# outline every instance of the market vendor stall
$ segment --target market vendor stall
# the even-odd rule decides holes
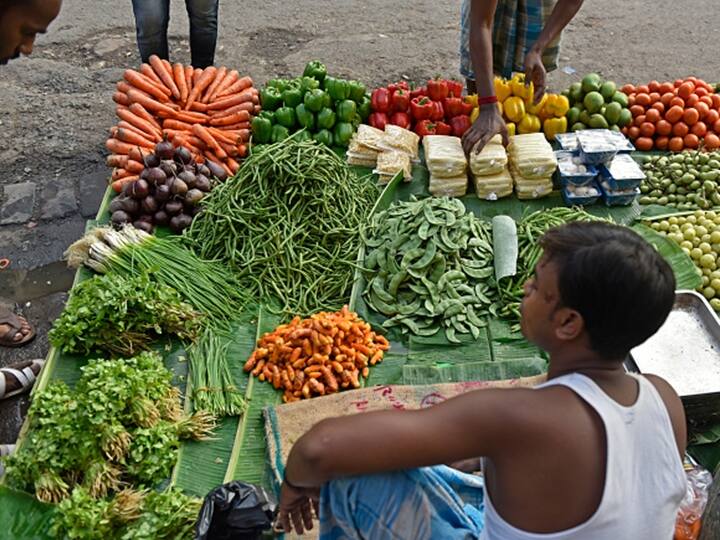
[[[115,179],[87,233],[67,254],[78,270],[69,304],[52,332],[53,348],[34,393],[35,402],[18,443],[18,456],[0,485],[0,517],[17,537],[48,538],[48,523],[67,536],[89,538],[80,531],[124,497],[120,482],[143,494],[130,517],[123,515],[110,529],[132,531],[146,520],[159,537],[188,534],[190,517],[165,531],[156,524],[172,507],[145,494],[170,488],[194,499],[233,479],[276,488],[281,463],[269,463],[264,412],[290,402],[367,387],[513,379],[542,375],[547,367],[543,352],[526,342],[516,327],[523,283],[542,254],[535,241],[549,228],[571,221],[604,219],[631,227],[657,248],[674,269],[678,289],[699,289],[717,311],[720,292],[717,264],[720,228],[714,205],[720,163],[713,154],[615,158],[617,140],[599,132],[574,138],[592,160],[594,147],[611,141],[611,155],[598,166],[570,161],[566,170],[533,119],[512,109],[513,88],[506,82],[505,115],[518,123],[519,135],[506,150],[490,147],[467,164],[458,138],[429,131],[426,123],[415,135],[403,128],[422,123],[426,96],[398,87],[391,97],[388,88],[370,98],[361,84],[332,78],[319,63],[310,63],[298,81],[273,81],[257,93],[248,79],[226,69],[206,74],[160,65],[128,73],[116,96],[121,120],[110,143]],[[141,388],[114,409],[112,442],[96,448],[97,483],[81,470],[84,462],[34,469],[28,465],[50,416],[42,403],[63,387],[57,410],[87,419],[91,405],[71,393],[91,386],[98,367],[142,362],[154,357],[152,369],[167,388],[161,397]],[[626,125],[627,102],[613,84],[593,79],[572,90],[572,109],[558,96],[528,115],[542,118],[548,138],[555,139],[565,114],[574,115],[580,101],[589,112],[588,126]],[[606,182],[636,181],[622,175],[641,160],[649,174],[618,207],[600,185],[606,204],[577,208],[573,201],[604,166]],[[663,205],[676,179],[709,204],[675,215],[686,207]],[[712,429],[696,433],[694,455],[710,468],[717,464],[717,436]],[[149,429],[158,438],[159,426],[173,433],[163,455],[131,447]],[[433,86],[428,97],[458,100],[455,117],[472,115],[473,104]],[[261,113],[262,100],[273,101],[272,115]],[[653,199],[637,201],[635,190],[644,192]],[[122,388],[129,374],[110,381]],[[252,146],[249,128],[263,144]],[[174,146],[161,136],[170,129]],[[350,147],[329,149],[333,140]],[[381,189],[376,171],[389,183]],[[157,459],[164,467],[146,470]],[[144,128],[156,138],[141,137]]]

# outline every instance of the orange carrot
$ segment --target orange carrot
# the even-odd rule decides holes
[[[158,130],[162,129],[160,125],[157,121],[141,104],[137,103],[133,103],[129,106],[129,110],[138,117],[145,120],[155,127]]]
[[[218,129],[220,129],[224,131],[234,131],[242,129],[246,129],[250,127],[248,122],[241,122],[239,123],[238,123],[226,126],[218,126]]]
[[[134,126],[147,134],[157,135],[161,135],[161,130],[155,125],[135,114],[129,109],[118,110],[117,115],[120,119]]]
[[[126,121],[122,120],[117,125],[118,128],[126,129],[135,133],[139,136],[150,141],[156,142],[160,142],[162,139],[161,135],[159,135],[155,132],[147,133]]]
[[[127,106],[131,103],[126,93],[118,91],[114,93],[113,98],[112,98],[115,103],[125,106]]]
[[[184,108],[185,110],[189,110],[192,103],[199,99],[203,92],[214,80],[218,70],[215,67],[211,66],[204,70],[193,87],[189,94],[187,102]]]
[[[138,90],[133,89],[128,92],[128,97],[131,102],[138,103],[148,110],[156,112],[165,111],[170,114],[173,114],[173,109],[167,105],[166,105],[154,100]]]
[[[254,107],[253,113],[254,115],[258,115],[261,111],[261,107],[259,104],[255,104]]]
[[[136,132],[128,129],[118,127],[116,137],[120,141],[148,148],[154,148],[154,143],[151,141],[140,135]]]
[[[194,68],[193,75],[193,86],[195,86],[202,75],[203,73],[203,69],[199,68]]]
[[[226,161],[229,168],[233,175],[239,170],[240,166],[238,162],[231,158],[228,158]]]
[[[106,157],[106,166],[112,167],[125,168],[126,165],[129,159],[127,155],[112,154]]]
[[[250,120],[250,113],[247,111],[240,111],[231,115],[218,118],[214,118],[210,120],[210,125],[215,126],[230,125],[236,123],[242,122],[246,122]]]
[[[209,119],[208,115],[199,112],[187,111],[177,111],[174,116],[173,119],[179,120],[190,123],[198,123],[205,124]]]
[[[192,131],[193,124],[188,123],[177,120],[171,119],[166,119],[163,123],[163,129],[167,130],[167,129],[183,131]]]
[[[188,93],[192,88],[193,84],[193,80],[194,68],[191,66],[185,66],[184,68],[186,83],[186,85],[188,89]]]
[[[237,70],[231,70],[223,80],[216,88],[214,92],[210,94],[208,100],[211,101],[213,100],[228,88],[239,79],[239,74]]]
[[[116,83],[116,88],[118,92],[127,93],[133,87],[126,82],[127,81],[121,80]]]
[[[246,157],[248,152],[247,149],[247,145],[243,144],[238,146],[238,152],[241,158],[242,157]]]
[[[222,145],[223,142],[232,145],[233,145],[237,142],[233,139],[233,135],[222,131],[215,128],[210,127],[208,130],[218,142]]]
[[[210,96],[215,93],[218,86],[225,78],[227,74],[227,68],[223,66],[217,69],[215,76],[213,80],[206,90],[204,94],[200,100],[203,103],[208,103]]]
[[[226,109],[248,101],[252,101],[252,97],[256,97],[257,91],[251,88],[240,93],[215,101],[208,105],[208,110]]]
[[[226,153],[229,159],[233,157],[238,157],[238,151],[237,146],[223,141],[219,141],[220,145]]]
[[[188,133],[185,137],[185,139],[188,143],[189,144],[198,148],[204,149],[206,145],[203,141],[190,133]]]
[[[223,159],[227,157],[227,155],[220,145],[218,143],[210,132],[204,127],[198,124],[194,124],[192,130],[195,136],[201,139],[219,158]]]
[[[128,176],[131,176],[131,173],[126,170],[122,168],[116,168],[112,170],[111,178],[114,182],[115,181]]]
[[[241,111],[246,111],[252,114],[255,106],[250,102],[245,102],[238,105],[229,108],[224,110],[219,110],[211,111],[211,117],[216,118],[226,117]]]
[[[240,78],[222,92],[220,92],[214,97],[219,98],[235,94],[253,86],[253,80],[248,76]]]
[[[145,167],[143,163],[131,160],[128,159],[126,166],[124,168],[131,173],[136,174],[141,174]]]
[[[140,68],[140,72],[147,77],[152,80],[159,86],[164,87],[167,91],[167,95],[172,95],[172,93],[164,84],[158,76],[150,65],[146,63],[143,63]]]
[[[139,179],[139,176],[135,175],[131,176],[127,176],[118,180],[114,181],[112,184],[112,189],[117,193],[121,192],[125,184],[132,182]]]
[[[153,150],[148,149],[137,146],[132,146],[127,154],[129,158],[127,159],[139,162],[144,163],[145,157],[153,153]]]
[[[156,55],[152,55],[149,59],[150,64],[165,86],[171,90],[173,96],[178,100],[180,96],[180,93],[172,77],[172,69],[168,69],[164,62]]]
[[[192,111],[205,113],[208,109],[208,105],[195,101],[190,107],[191,112]]]
[[[179,63],[175,63],[173,67],[173,71],[174,79],[178,88],[180,92],[180,98],[181,102],[185,103],[187,99],[189,92],[186,81],[185,76],[185,71],[183,65]]]
[[[170,91],[165,88],[157,85],[151,80],[140,73],[129,69],[124,71],[124,79],[130,84],[136,88],[145,92],[156,99],[161,102],[165,102],[169,101],[169,94],[165,93]]]

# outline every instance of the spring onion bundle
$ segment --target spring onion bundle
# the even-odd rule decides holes
[[[339,310],[349,297],[360,240],[360,230],[378,196],[378,191],[371,179],[358,177],[339,156],[326,146],[312,141],[300,141],[290,138],[278,143],[255,149],[236,176],[217,187],[202,201],[203,211],[193,222],[185,235],[200,257],[227,262],[233,269],[247,292],[254,298],[277,302],[280,306],[270,308],[286,314],[307,314],[320,309]]]

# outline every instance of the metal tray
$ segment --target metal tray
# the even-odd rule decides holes
[[[720,326],[720,320],[704,297],[694,291],[678,291],[673,309],[665,322],[658,332],[644,343],[632,350],[631,355],[632,363],[630,369],[636,368],[639,372],[656,374],[667,380],[681,397],[686,409],[686,413],[691,424],[699,425],[718,420],[720,416]]]

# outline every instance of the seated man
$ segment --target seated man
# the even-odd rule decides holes
[[[548,231],[540,241],[545,253],[525,287],[521,325],[527,339],[550,353],[548,381],[534,389],[493,389],[473,391],[424,410],[372,412],[322,421],[297,441],[289,454],[280,502],[280,524],[287,530],[311,527],[311,505],[319,509],[321,538],[414,539],[480,538],[489,540],[552,539],[597,539],[670,540],[686,483],[682,462],[686,444],[685,419],[681,401],[667,382],[655,376],[640,376],[624,372],[623,362],[630,350],[656,333],[673,306],[675,282],[671,268],[653,248],[629,229],[601,222],[571,224]],[[482,456],[483,478],[440,465]]]

